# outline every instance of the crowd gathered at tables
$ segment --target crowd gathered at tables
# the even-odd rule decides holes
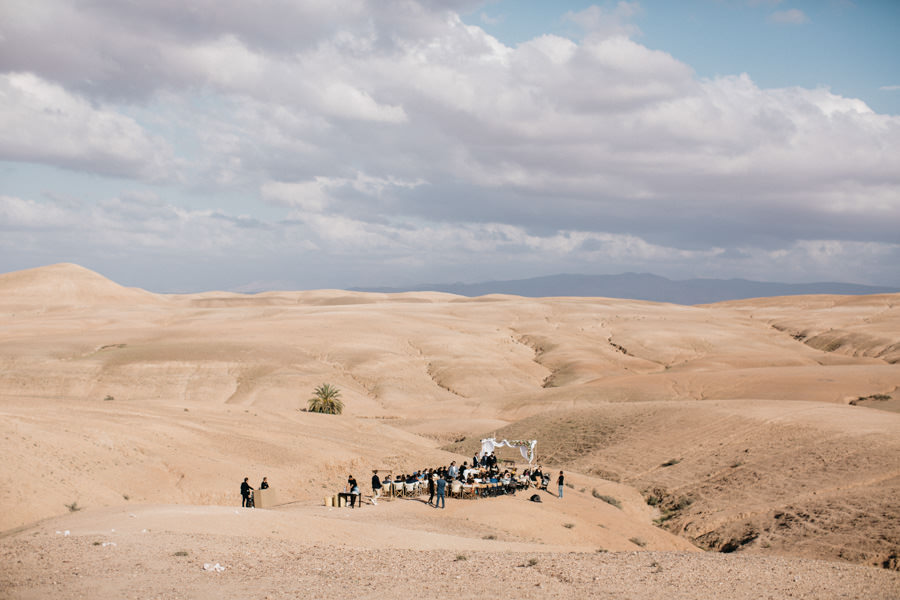
[[[515,467],[500,469],[495,453],[474,455],[471,465],[467,460],[459,467],[454,460],[449,466],[422,469],[407,473],[394,474],[390,471],[381,477],[378,470],[373,471],[371,504],[377,504],[378,498],[413,497],[422,496],[427,493],[429,497],[427,504],[443,508],[444,497],[474,498],[513,494],[520,490],[526,490],[532,487],[545,490],[550,481],[550,475],[543,472],[542,467],[526,468],[520,473]],[[352,474],[348,479],[346,494],[352,507],[362,503],[360,488]]]

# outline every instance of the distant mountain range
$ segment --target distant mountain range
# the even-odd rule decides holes
[[[437,291],[472,297],[493,294],[506,294],[527,297],[544,297],[565,296],[622,298],[691,305],[761,297],[820,294],[861,295],[900,292],[900,288],[881,287],[832,282],[798,284],[763,282],[740,279],[706,279],[672,280],[652,274],[627,273],[618,275],[583,275],[563,274],[516,280],[483,282],[479,283],[426,284],[401,288],[373,287],[351,289],[355,291],[391,293],[418,291]]]

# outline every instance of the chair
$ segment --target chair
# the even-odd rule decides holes
[[[450,495],[452,497],[462,498],[462,484],[459,480],[455,480],[451,482]]]
[[[404,495],[409,497],[413,497],[417,495],[418,491],[418,484],[414,483],[404,483]]]

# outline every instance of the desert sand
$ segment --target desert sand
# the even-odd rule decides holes
[[[413,586],[419,596],[706,598],[900,598],[900,413],[900,295],[768,298],[695,307],[599,298],[461,297],[438,293],[372,294],[327,290],[246,295],[219,292],[167,296],[120,286],[85,268],[64,264],[0,275],[0,441],[3,451],[0,527],[0,598],[61,598],[377,597]],[[447,510],[435,510],[414,497],[350,509],[327,508],[322,499],[342,489],[349,473],[366,485],[373,469],[399,472],[469,460],[487,437],[538,440],[537,461],[550,471],[566,470],[568,483],[563,500],[541,491],[542,503],[529,502],[526,494],[477,500],[448,499]],[[279,502],[271,509],[240,509],[239,483],[246,475],[254,486],[267,475]],[[346,409],[339,417],[304,411],[314,388],[325,381],[340,388]]]

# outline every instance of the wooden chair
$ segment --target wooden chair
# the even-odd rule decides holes
[[[462,498],[462,483],[457,480],[451,481],[450,494],[451,497]]]

